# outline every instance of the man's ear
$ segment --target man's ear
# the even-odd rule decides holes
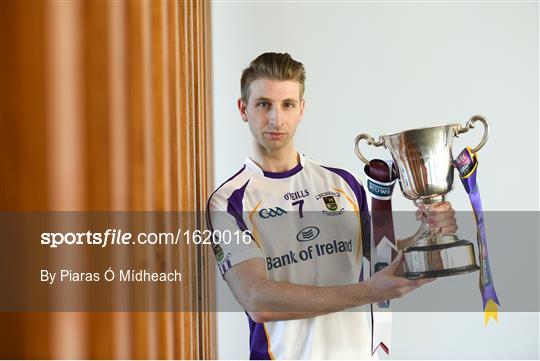
[[[237,101],[237,104],[239,112],[243,121],[246,122],[248,121],[247,114],[247,105],[240,96]]]
[[[300,115],[299,122],[302,121],[304,114],[305,101],[303,98],[300,102]]]

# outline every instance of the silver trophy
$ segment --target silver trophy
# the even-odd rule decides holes
[[[359,134],[355,140],[355,151],[357,155],[364,163],[369,164],[368,160],[363,156],[359,149],[360,141],[365,140],[369,146],[385,146],[391,153],[398,176],[400,187],[404,196],[425,212],[431,204],[444,201],[447,193],[452,189],[454,177],[454,170],[452,150],[453,138],[474,128],[477,122],[483,123],[484,129],[483,138],[477,146],[472,149],[472,153],[478,152],[486,143],[489,133],[489,121],[478,114],[469,119],[465,126],[458,124],[451,124],[408,130],[398,133],[380,136],[377,140],[367,134]],[[473,244],[466,240],[461,240],[455,235],[444,235],[435,230],[431,230],[426,222],[422,222],[421,228],[412,236],[412,242],[403,249],[405,264],[405,278],[426,278],[456,275],[475,271],[479,269],[476,260]]]

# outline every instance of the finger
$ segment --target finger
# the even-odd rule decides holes
[[[430,210],[434,210],[441,211],[448,210],[452,209],[450,202],[444,201],[445,202],[440,202],[432,204],[430,208]]]
[[[436,220],[437,221],[430,222],[431,224],[435,224],[441,227],[446,226],[453,224],[456,224],[457,222],[456,218],[453,216],[449,217],[448,217]]]
[[[414,214],[414,217],[415,215],[417,221],[420,221],[426,219],[427,215],[430,212],[426,209],[418,208]]]
[[[425,216],[421,209],[419,208],[418,208],[415,213],[415,217],[417,221],[418,221],[422,220]]]
[[[403,252],[400,250],[390,264],[390,266],[396,267],[395,266],[400,264],[403,260]]]
[[[393,274],[393,276],[398,277],[403,277],[404,273],[404,264],[402,261],[396,268],[392,270]]]
[[[427,221],[428,223],[432,223],[452,218],[455,216],[455,212],[452,208],[451,210],[439,210],[430,212],[427,217]]]
[[[400,250],[395,258],[390,264],[387,268],[390,272],[394,273],[402,268],[403,256],[403,252]]]
[[[457,225],[457,222],[455,218],[453,217],[449,218],[447,218],[434,222],[429,222],[428,224],[431,229],[435,229],[439,228],[448,227],[453,225]]]
[[[457,224],[447,226],[439,228],[439,233],[443,234],[444,235],[449,235],[454,234],[457,232],[458,228]]]

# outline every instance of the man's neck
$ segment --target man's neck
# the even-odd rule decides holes
[[[289,170],[295,167],[299,163],[300,159],[298,152],[293,147],[289,150],[282,150],[278,152],[274,152],[270,153],[264,150],[256,148],[252,154],[251,158],[263,171],[272,172],[284,172]]]

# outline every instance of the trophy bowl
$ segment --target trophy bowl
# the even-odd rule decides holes
[[[357,136],[355,140],[355,151],[357,155],[364,163],[369,164],[368,160],[360,153],[359,145],[362,140],[366,141],[368,145],[383,146],[390,151],[403,195],[410,200],[425,213],[432,204],[444,201],[446,194],[452,190],[454,175],[454,167],[452,149],[453,138],[475,127],[476,121],[484,125],[484,134],[480,143],[471,150],[474,154],[481,149],[487,140],[489,133],[489,123],[486,118],[476,115],[469,119],[465,126],[458,124],[450,124],[407,130],[402,132],[380,136],[377,140],[365,133]],[[478,270],[473,243],[466,240],[460,239],[454,234],[448,235],[442,234],[436,230],[431,230],[426,222],[422,221],[420,228],[412,237],[412,242],[403,249],[405,268],[405,278],[427,278],[447,276],[472,272]]]

